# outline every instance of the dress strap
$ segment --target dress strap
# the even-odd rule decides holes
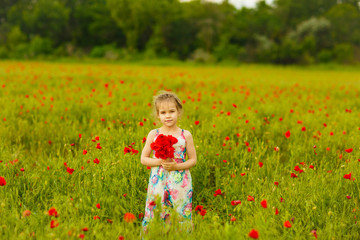
[[[184,133],[184,129],[182,129],[182,131],[181,135],[185,138]]]

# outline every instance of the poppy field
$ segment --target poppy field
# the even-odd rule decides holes
[[[167,235],[160,220],[155,218],[147,239],[317,239],[360,239],[359,183],[360,171],[360,69],[332,69],[246,65],[236,67],[182,66],[151,66],[114,64],[25,62],[3,61],[0,65],[0,100],[2,107],[0,118],[0,239],[139,239],[144,212],[150,169],[140,163],[141,151],[149,131],[160,126],[152,115],[152,98],[161,90],[173,90],[183,102],[184,113],[178,125],[192,133],[197,154],[197,165],[190,169],[193,185],[192,219],[195,227],[193,234],[177,231],[176,223],[170,226]]]

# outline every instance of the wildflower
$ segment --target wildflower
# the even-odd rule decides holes
[[[287,219],[284,223],[284,227],[287,228],[291,228],[292,225],[291,224]]]
[[[58,214],[55,208],[53,207],[48,210],[48,214],[51,216],[58,217]]]
[[[263,208],[267,208],[267,200],[263,200],[262,202],[261,200],[261,204]]]
[[[349,149],[344,150],[348,153],[350,153],[354,150],[351,148]]]
[[[217,189],[215,192],[214,196],[216,197],[217,195],[221,195],[224,193],[221,193],[221,189]]]
[[[239,200],[234,200],[232,201],[231,202],[232,207],[233,206],[241,204],[241,201]]]
[[[285,131],[285,137],[288,138],[290,137],[290,132],[289,129],[286,133]]]
[[[347,174],[346,175],[345,173],[344,178],[347,179],[351,180],[351,173]]]
[[[248,236],[251,238],[256,239],[260,238],[259,237],[259,232],[257,230],[253,229],[249,232]]]
[[[59,224],[57,220],[52,220],[50,224],[50,227],[53,228],[57,227]]]
[[[125,221],[129,223],[135,221],[136,219],[136,217],[131,213],[125,213],[124,218]]]

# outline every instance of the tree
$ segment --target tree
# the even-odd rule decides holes
[[[330,21],[332,26],[332,36],[334,40],[338,43],[354,43],[355,39],[359,33],[360,25],[360,14],[358,10],[351,4],[347,3],[344,3],[333,6],[325,15]]]

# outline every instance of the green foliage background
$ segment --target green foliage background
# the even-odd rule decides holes
[[[177,0],[41,0],[34,1],[20,0],[1,0],[0,5],[0,58],[27,58],[49,59],[65,57],[83,58],[89,56],[95,58],[105,58],[111,60],[130,60],[162,58],[214,63],[222,61],[259,62],[282,64],[308,64],[334,62],[345,64],[357,63],[360,59],[360,0],[275,0],[273,5],[269,5],[264,1],[259,1],[255,8],[245,8],[237,9],[226,0],[219,4],[205,1],[195,0],[188,2],[181,2]]]

